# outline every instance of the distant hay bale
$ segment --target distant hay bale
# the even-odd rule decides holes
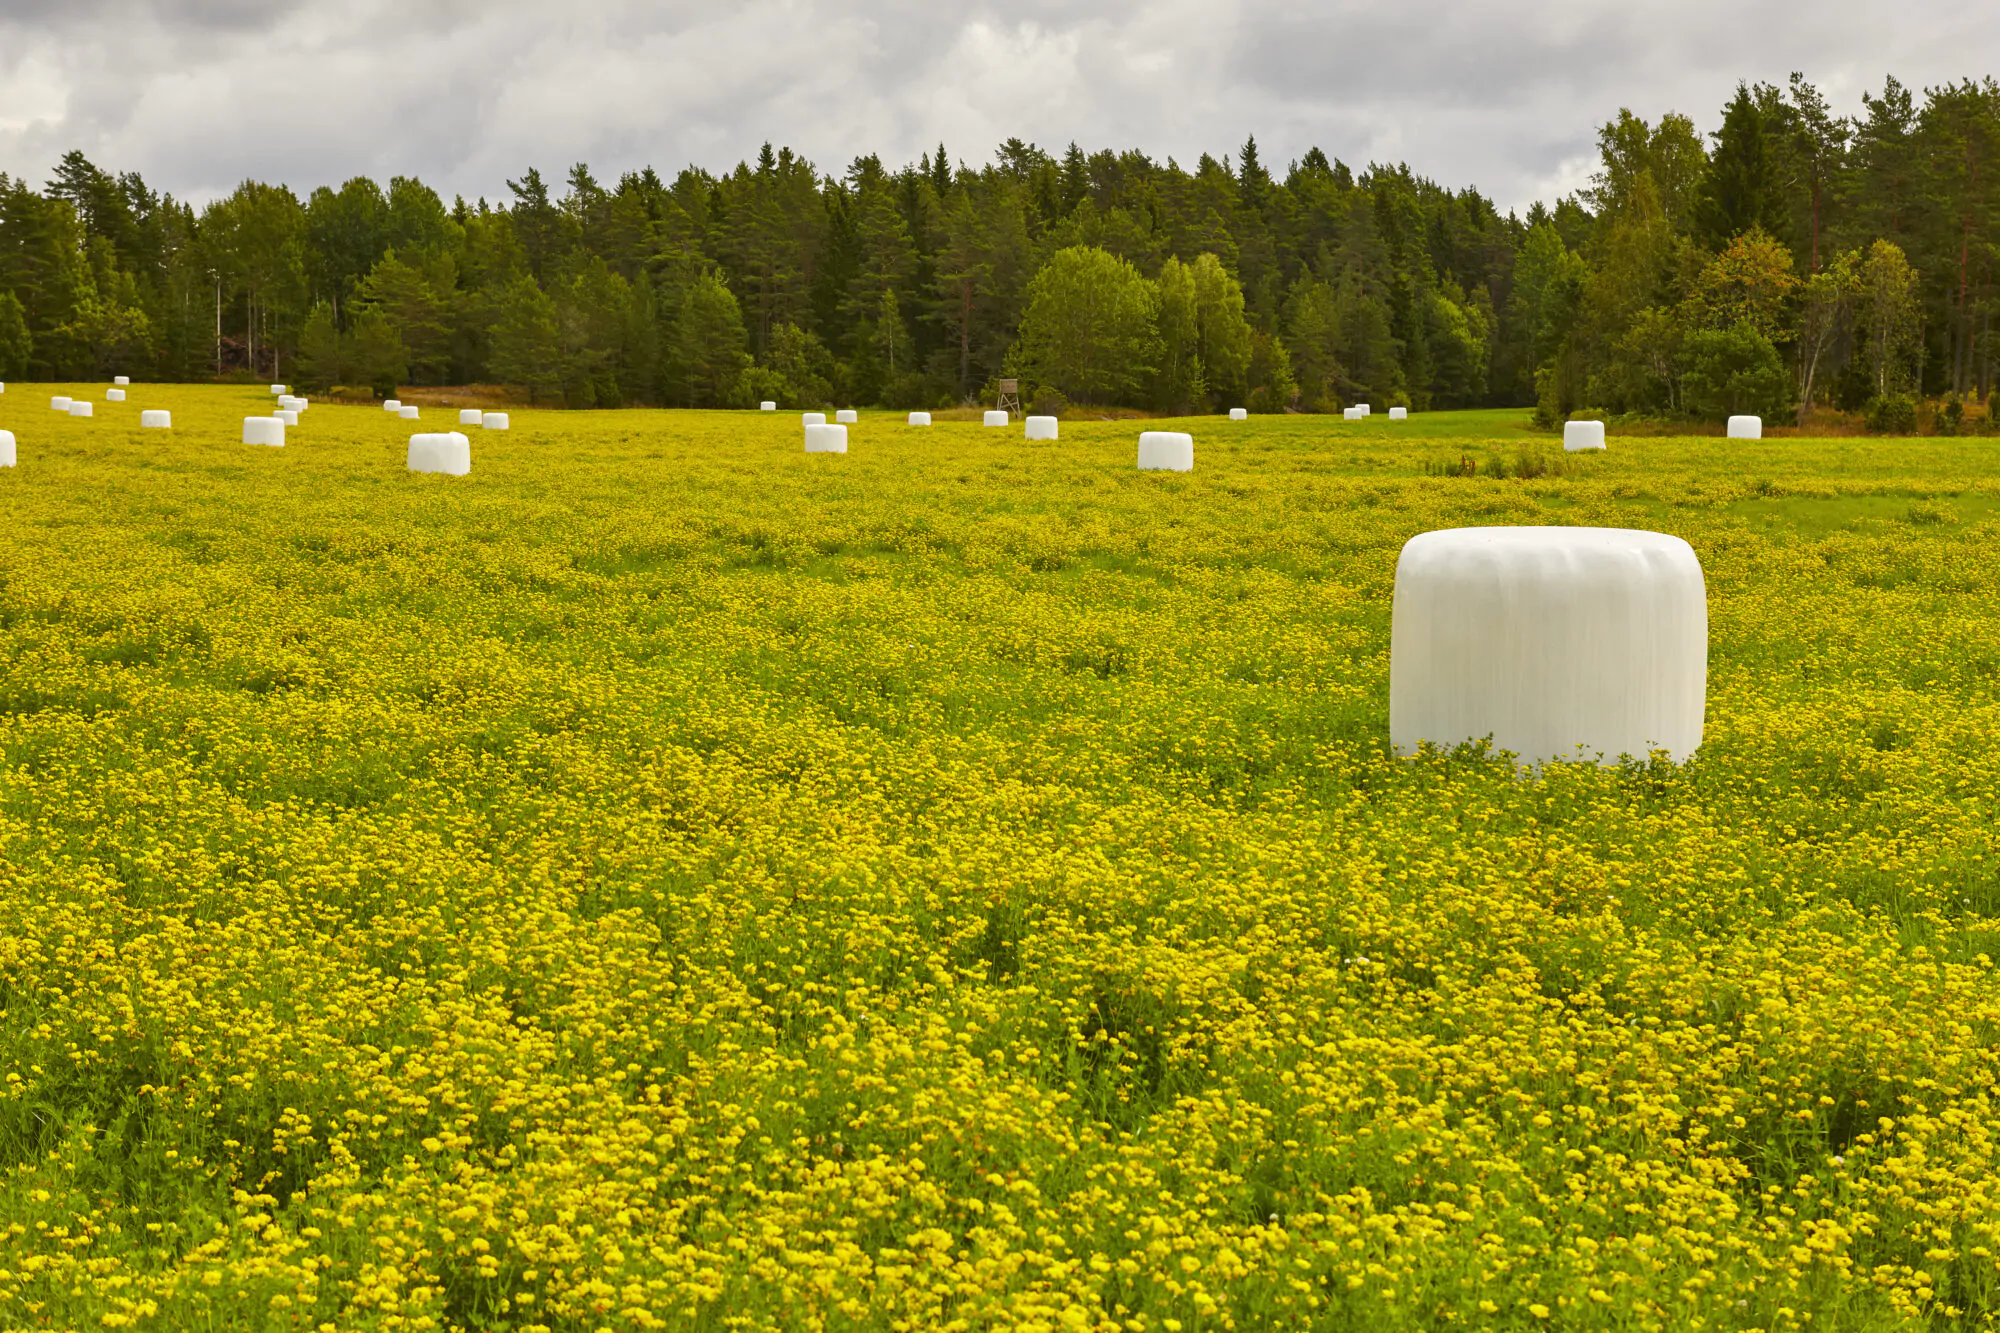
[[[392,413],[399,412],[402,406],[400,400],[392,398],[385,400],[383,404],[384,410]]]
[[[69,408],[69,413],[72,417],[89,418],[94,417],[94,404],[88,400],[72,399]]]
[[[1413,755],[1425,741],[1445,749],[1483,739],[1529,763],[1579,757],[1608,765],[1663,749],[1677,762],[1690,758],[1703,736],[1708,642],[1705,586],[1698,558],[1681,538],[1636,530],[1541,526],[1464,528],[1420,533],[1404,546],[1397,565],[1392,606],[1389,719],[1391,743],[1399,754]]]
[[[285,424],[276,417],[248,417],[243,421],[242,442],[247,445],[282,447],[285,443]]]
[[[983,415],[983,426],[988,427],[1004,427],[1009,424],[1010,416],[1007,411],[985,411]]]
[[[140,422],[141,428],[150,429],[171,429],[171,411],[154,409],[142,411]]]
[[[50,403],[51,409],[58,412],[66,413],[70,410],[71,400],[68,396],[54,396]]]
[[[461,409],[459,413],[459,425],[482,426],[483,414],[479,409]]]
[[[298,422],[298,414],[293,410],[279,409],[273,415],[287,426],[296,426]]]
[[[1028,416],[1025,421],[1024,438],[1030,440],[1055,440],[1059,438],[1058,418],[1051,416]]]
[[[802,424],[807,427],[827,424],[826,415],[821,412],[807,412],[802,414]]]
[[[773,401],[765,400],[760,402],[759,407],[759,411],[772,412],[777,409],[777,404]]]
[[[847,429],[845,424],[828,424],[822,423],[808,423],[805,427],[805,453],[836,453],[845,454],[847,450]]]
[[[1371,408],[1369,404],[1365,403],[1355,405],[1359,414],[1364,419],[1371,415]]]
[[[931,413],[919,411],[909,413],[907,424],[911,426],[930,426],[932,422]]]
[[[274,384],[270,386],[270,392],[274,395],[282,395],[289,392],[289,386],[281,384]]]
[[[1757,440],[1762,438],[1762,422],[1760,417],[1752,415],[1733,415],[1727,419],[1727,438]]]
[[[436,473],[453,476],[467,476],[470,470],[470,448],[468,436],[455,431],[447,433],[420,433],[412,436],[408,447],[407,464],[408,471]]]
[[[505,431],[510,429],[510,419],[508,413],[490,412],[484,414],[481,422],[483,429]]]
[[[1355,406],[1350,406],[1343,409],[1343,419],[1349,421],[1358,421],[1362,419],[1362,412],[1360,408]]]
[[[1408,416],[1408,411],[1407,407],[1396,406],[1398,407],[1391,407],[1388,412],[1388,418],[1393,421],[1400,421],[1407,420]]]
[[[17,463],[17,450],[15,436],[10,431],[0,430],[0,467],[15,467]]]
[[[1141,470],[1166,470],[1182,472],[1191,471],[1193,464],[1193,443],[1191,435],[1186,433],[1149,431],[1139,435],[1137,467]]]
[[[114,386],[123,388],[130,386],[130,380],[128,376],[119,375],[121,376],[115,376],[113,382]]]
[[[853,409],[837,410],[835,417],[836,423],[845,424],[853,424],[858,423],[858,413]]]
[[[1247,409],[1239,407],[1230,409],[1228,415],[1229,419],[1233,421],[1246,421],[1248,416]]]
[[[105,396],[107,401],[114,402],[122,402],[126,400],[126,390],[119,388],[111,388],[106,390]]]
[[[398,414],[401,420],[417,420],[420,416],[419,408],[414,405],[399,405]]]
[[[1606,449],[1604,422],[1598,421],[1571,421],[1565,423],[1563,445],[1566,452],[1573,452]]]

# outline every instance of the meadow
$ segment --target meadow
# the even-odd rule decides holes
[[[366,408],[315,405],[282,451],[235,443],[260,390],[142,387],[89,422],[48,412],[49,386],[8,385],[0,414],[21,447],[0,496],[0,1326],[311,1329],[1929,1329],[1999,1320],[2000,847],[2000,444],[1985,439],[1623,439],[1535,475],[1434,475],[1440,461],[1540,456],[1518,413],[1196,421],[1193,474],[1137,474],[1134,424],[1065,420],[1060,443],[865,412],[845,456],[803,455],[796,414],[517,412],[510,434],[475,433],[469,478],[406,474],[407,424]],[[1396,760],[1386,733],[1390,588],[1399,545],[1431,527],[1496,523],[1633,525],[1685,536],[1707,570],[1712,640],[1706,744],[1694,762],[1516,769],[1477,747]],[[134,429],[149,406],[174,410],[172,433]]]

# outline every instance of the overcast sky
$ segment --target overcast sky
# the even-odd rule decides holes
[[[154,187],[202,201],[249,177],[310,189],[358,175],[417,174],[447,196],[506,198],[506,180],[532,164],[556,179],[583,160],[603,179],[649,163],[667,175],[690,163],[724,171],[767,139],[799,149],[828,172],[871,150],[898,165],[943,140],[955,159],[978,165],[1009,135],[1049,146],[1137,147],[1158,158],[1232,152],[1252,132],[1274,170],[1315,144],[1352,164],[1397,160],[1449,186],[1475,185],[1506,207],[1552,198],[1583,185],[1591,171],[1594,127],[1625,105],[1649,119],[1679,109],[1711,131],[1735,82],[1807,73],[1845,111],[1890,73],[1915,86],[2000,71],[2000,23],[1978,2],[1840,0],[1457,0],[1095,0],[1080,4],[818,0],[0,0],[0,169],[42,183],[60,154],[77,147],[105,169],[140,171]]]

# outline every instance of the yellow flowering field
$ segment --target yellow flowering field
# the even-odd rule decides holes
[[[1621,439],[1562,468],[1514,418],[1195,420],[1196,472],[1137,474],[1134,424],[1065,420],[1061,442],[865,413],[846,456],[804,455],[795,414],[517,413],[510,434],[474,434],[471,477],[406,474],[408,425],[371,408],[314,405],[282,451],[234,442],[261,391],[141,387],[88,422],[49,413],[46,386],[10,385],[0,408],[22,460],[0,482],[0,1327],[184,1329],[1926,1329],[1991,1323],[2000,1312],[2000,976],[2000,563],[2000,444],[1985,440]],[[1554,768],[1535,778],[1473,748],[1400,762],[1386,746],[1389,604],[1397,549],[1419,530],[1486,523],[1638,525],[1687,537],[1706,566],[1713,627],[1708,739],[1694,763]],[[1492,453],[1520,476],[1442,475]],[[174,410],[172,433],[134,429],[145,406]]]

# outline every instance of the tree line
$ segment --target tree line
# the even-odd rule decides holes
[[[0,173],[0,378],[84,379],[119,372],[163,380],[270,378],[313,389],[501,382],[568,407],[870,404],[922,408],[988,397],[997,377],[1021,377],[1032,400],[1201,412],[1225,406],[1325,412],[1356,401],[1421,408],[1534,404],[1545,421],[1586,413],[1689,418],[1839,408],[1897,422],[1926,395],[1959,406],[1992,393],[2000,83],[1966,81],[1914,93],[1893,79],[1845,118],[1799,75],[1786,86],[1740,85],[1711,136],[1677,113],[1649,123],[1626,109],[1599,130],[1600,167],[1588,189],[1520,215],[1392,165],[1355,170],[1315,148],[1276,175],[1252,141],[1188,168],[1135,151],[1052,154],[1016,138],[975,169],[938,150],[894,171],[867,155],[836,176],[771,145],[729,173],[637,171],[607,185],[579,164],[557,188],[530,168],[499,203],[446,201],[417,179],[355,180],[308,195],[253,181],[199,209],[70,152],[42,190]]]

